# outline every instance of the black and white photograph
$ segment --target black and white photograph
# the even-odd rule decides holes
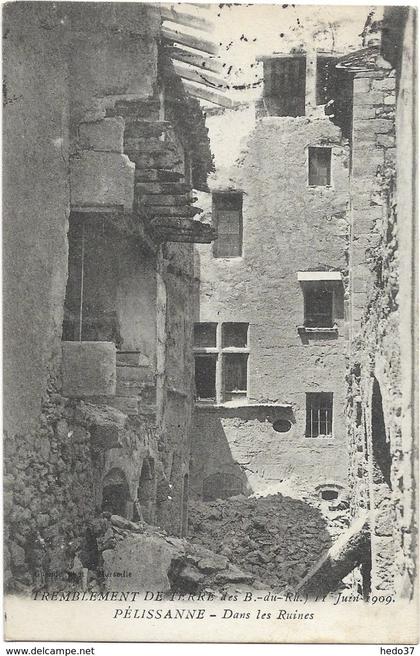
[[[4,640],[13,641],[159,642],[418,644],[418,232],[416,210],[416,6],[45,1],[17,0],[3,4],[3,356]]]

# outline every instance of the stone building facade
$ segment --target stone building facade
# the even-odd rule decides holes
[[[193,402],[192,324],[194,315],[193,241],[212,241],[213,229],[195,217],[200,211],[192,205],[192,187],[205,190],[207,173],[212,164],[204,118],[197,100],[185,92],[167,51],[173,44],[164,38],[161,10],[142,4],[38,3],[7,4],[4,11],[4,122],[5,353],[4,358],[5,416],[5,456],[6,584],[13,591],[49,585],[70,571],[76,555],[84,567],[94,570],[98,564],[93,525],[101,510],[161,525],[174,534],[185,534]]]
[[[326,61],[331,67],[335,60],[331,53],[298,53],[263,57],[264,87],[262,98],[254,105],[239,105],[236,109],[208,112],[208,126],[215,154],[216,171],[209,179],[210,194],[198,200],[215,222],[219,235],[214,245],[196,245],[196,275],[199,282],[199,312],[195,326],[196,390],[197,398],[192,456],[191,493],[196,497],[206,499],[252,493],[263,494],[280,491],[324,505],[337,505],[346,498],[348,468],[345,419],[348,336],[349,171],[350,157],[349,141],[325,113]],[[217,143],[232,145],[233,152],[217,159]]]

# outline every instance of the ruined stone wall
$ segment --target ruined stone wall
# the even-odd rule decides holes
[[[345,485],[346,478],[345,393],[345,359],[347,347],[347,332],[343,297],[336,314],[337,335],[300,335],[298,331],[304,320],[303,292],[297,277],[297,271],[337,270],[342,272],[345,285],[347,273],[348,225],[347,220],[349,150],[338,129],[326,117],[272,117],[259,120],[233,166],[228,169],[221,168],[210,182],[211,188],[243,191],[243,256],[231,259],[213,258],[211,246],[199,246],[196,250],[196,270],[199,277],[200,311],[196,321],[249,322],[248,402],[284,405],[291,407],[241,411],[197,407],[193,449],[193,492],[201,497],[203,480],[219,472],[232,474],[247,481],[243,490],[256,492],[275,491],[283,485],[301,495],[302,490],[333,482]],[[334,391],[334,437],[330,439],[305,437],[305,393],[315,391]],[[332,146],[332,185],[324,187],[309,187],[307,176],[307,148],[313,145]],[[289,418],[293,424],[288,432],[276,433],[271,424],[277,418]],[[225,129],[230,129],[236,116],[226,115]],[[217,116],[218,138],[223,134]]]
[[[402,401],[401,397],[400,312],[400,233],[396,187],[398,180],[396,169],[395,115],[396,89],[395,73],[390,64],[378,56],[376,66],[355,75],[354,83],[353,132],[353,150],[351,180],[352,196],[351,286],[352,290],[352,343],[349,379],[349,403],[348,414],[350,435],[352,506],[354,515],[358,514],[361,508],[371,508],[371,548],[372,566],[370,586],[372,591],[396,591],[396,580],[406,577],[406,587],[413,572],[413,563],[409,560],[407,516],[407,494],[406,489],[409,466],[402,442],[401,421]]]
[[[145,100],[155,94],[157,81],[157,36],[161,18],[155,9],[133,4],[100,6],[93,4],[18,3],[4,8],[5,45],[4,52],[6,88],[5,131],[4,237],[5,241],[5,467],[6,579],[9,589],[17,591],[45,585],[53,586],[57,577],[63,581],[77,554],[85,567],[94,568],[96,556],[89,537],[89,526],[104,504],[104,490],[124,482],[123,514],[134,517],[140,487],[140,511],[149,523],[159,520],[158,503],[169,499],[167,453],[182,452],[182,462],[176,480],[176,504],[163,519],[175,523],[180,532],[183,478],[188,466],[188,438],[191,413],[191,378],[192,374],[190,310],[191,246],[174,246],[165,271],[168,304],[162,334],[156,326],[162,313],[157,256],[148,244],[140,249],[141,230],[132,238],[113,238],[116,246],[103,253],[106,274],[97,284],[119,278],[105,296],[121,330],[119,348],[140,351],[145,358],[134,366],[130,354],[117,359],[116,396],[89,396],[86,402],[63,395],[61,366],[63,317],[68,273],[68,226],[70,211],[100,211],[101,206],[116,211],[116,218],[132,213],[135,166],[123,152],[124,118],[106,117],[107,111],[124,98]],[[173,365],[171,386],[190,396],[183,406],[170,407],[163,396],[156,397],[156,364],[165,342],[165,360],[176,363],[181,342],[185,360]],[[185,306],[185,317],[171,314],[179,299]],[[93,285],[89,292],[92,302],[98,289]]]

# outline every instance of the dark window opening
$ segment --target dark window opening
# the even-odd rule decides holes
[[[316,88],[316,101],[317,105],[324,105],[333,97],[334,87],[336,76],[335,72],[336,58],[319,56],[318,54],[317,61]]]
[[[214,256],[220,258],[238,257],[242,255],[242,235],[243,231],[242,208],[242,193],[232,192],[219,192],[213,194],[212,198],[213,202],[213,221],[216,228],[218,236],[214,243],[213,250]]]
[[[336,490],[330,489],[326,489],[321,491],[321,499],[329,501],[338,499],[338,491]]]
[[[276,116],[301,116],[305,115],[306,71],[306,56],[298,56],[300,57],[280,58],[276,58],[264,61],[264,101],[265,107],[269,115]]]
[[[117,348],[121,347],[120,327],[115,306],[116,283],[118,268],[118,258],[111,260],[110,253],[115,236],[114,228],[102,220],[82,218],[70,216],[68,239],[69,250],[68,261],[68,275],[65,300],[62,339],[66,341],[113,341]]]
[[[124,473],[119,468],[114,468],[104,477],[102,496],[102,512],[108,512],[125,517],[127,510],[127,502],[129,498],[129,494],[128,485]]]
[[[323,393],[306,393],[306,428],[305,437],[332,436],[333,404],[333,393],[321,392]]]
[[[222,326],[222,348],[227,348],[231,347],[240,348],[246,348],[248,343],[248,323],[224,323]]]
[[[197,398],[201,400],[216,400],[216,356],[200,355],[195,355],[195,385]]]
[[[194,323],[194,347],[199,348],[207,348],[216,347],[216,335],[217,323]]]
[[[248,396],[247,395],[247,365],[248,355],[242,353],[236,354],[223,354],[223,384],[224,392],[223,396],[226,401]]]
[[[382,397],[380,387],[378,382],[375,377],[373,386],[372,401],[372,443],[373,465],[373,474],[374,482],[378,483],[385,482],[391,489],[391,461],[390,442],[386,433],[383,410]]]
[[[292,423],[288,420],[280,419],[278,420],[277,420],[272,424],[273,428],[276,432],[281,432],[279,433],[287,432],[291,429]]]
[[[305,316],[304,323],[305,327],[313,327],[317,328],[333,326],[333,291],[323,286],[317,285],[307,285],[304,291],[304,301],[305,305],[304,310]]]
[[[308,152],[308,159],[309,163],[308,168],[309,186],[327,186],[331,184],[331,148],[323,147],[309,147]]]

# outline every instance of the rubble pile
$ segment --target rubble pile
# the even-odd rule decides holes
[[[189,541],[197,545],[201,545],[224,556],[237,566],[252,574],[272,589],[294,587],[307,573],[314,564],[330,547],[332,542],[325,519],[317,509],[301,501],[277,494],[261,498],[249,498],[242,496],[211,502],[191,501],[189,505]]]
[[[102,579],[100,587],[106,590],[144,590],[168,593],[178,592],[182,594],[195,593],[202,591],[213,591],[216,595],[222,590],[234,588],[265,589],[254,573],[242,571],[225,556],[217,554],[198,544],[193,544],[187,540],[170,536],[163,529],[140,522],[133,522],[116,515],[108,517],[104,514],[102,518],[96,521],[93,528],[97,534],[96,541],[98,547],[100,579]]]

